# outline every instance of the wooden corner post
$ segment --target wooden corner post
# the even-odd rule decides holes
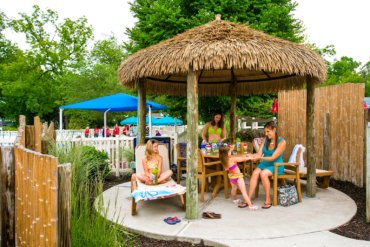
[[[198,84],[197,73],[190,67],[187,77],[187,169],[186,192],[186,219],[197,219],[198,215],[198,189],[197,170],[198,160],[197,156],[198,142]]]
[[[143,79],[139,79],[137,82],[138,98],[138,109],[137,113],[138,117],[138,134],[137,145],[146,143],[145,142],[146,128],[146,91],[145,84]]]
[[[235,137],[236,132],[235,134],[236,114],[236,108],[237,92],[236,94],[237,86],[237,81],[233,71],[232,69],[232,82],[230,86],[230,133],[229,140],[230,143],[234,143]]]
[[[307,188],[306,195],[309,197],[315,197],[316,193],[316,168],[315,135],[314,116],[315,94],[315,82],[313,78],[307,76],[306,81],[307,92],[306,119],[306,134],[307,156]]]

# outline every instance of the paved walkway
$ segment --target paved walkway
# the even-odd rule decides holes
[[[200,209],[200,216],[203,211],[210,211],[222,214],[222,219],[201,219],[190,221],[185,219],[185,213],[181,208],[179,198],[175,198],[146,202],[138,202],[138,215],[131,217],[131,206],[130,183],[124,183],[109,189],[103,193],[104,203],[108,219],[123,225],[128,229],[146,236],[159,239],[185,241],[196,243],[201,241],[210,246],[290,246],[334,246],[357,247],[370,246],[370,241],[362,241],[349,239],[328,231],[346,223],[356,214],[356,206],[353,200],[341,192],[332,188],[326,189],[318,189],[316,198],[308,198],[303,195],[303,202],[289,207],[276,206],[267,210],[261,209],[254,211],[237,208],[230,199],[225,199],[222,190],[216,199],[211,200],[208,193],[205,203],[199,203]],[[175,225],[168,225],[162,220],[169,216],[176,216],[182,219],[182,222]],[[259,197],[253,202],[260,207],[263,203],[263,192],[261,188]]]

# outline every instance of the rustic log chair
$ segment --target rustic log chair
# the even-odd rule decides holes
[[[281,180],[283,185],[286,185],[286,179],[293,179],[296,186],[299,202],[302,202],[302,197],[300,179],[299,170],[300,162],[299,164],[299,158],[302,151],[302,150],[300,147],[297,153],[296,160],[298,162],[290,163],[286,162],[278,163],[274,163],[274,172],[270,177],[273,181],[273,200],[272,202],[273,206],[277,206],[277,196],[278,180]],[[284,167],[284,173],[280,175],[278,175],[278,167],[283,165]],[[259,186],[257,184],[255,191],[255,196],[257,199],[259,190]]]
[[[143,183],[136,178],[136,174],[133,174],[131,178],[131,192],[132,192],[138,189],[150,189],[162,187],[171,186],[177,185],[175,181],[171,178],[165,183],[156,185],[147,185]],[[142,144],[137,146],[135,151],[136,171],[138,173],[143,173],[142,161],[145,156],[146,145]],[[168,150],[165,144],[158,144],[158,153],[163,157],[162,164],[162,171],[166,171],[170,169],[169,163]],[[163,199],[175,196],[179,196],[183,209],[185,209],[185,201],[186,197],[184,192],[183,194],[176,194],[160,199]],[[137,215],[137,204],[132,197],[132,215]]]
[[[197,167],[198,175],[198,180],[199,180],[201,184],[200,197],[200,201],[204,203],[204,194],[208,180],[209,177],[216,177],[216,183],[213,189],[212,196],[212,198],[215,198],[221,185],[222,179],[223,177],[224,186],[224,190],[225,198],[229,198],[228,189],[228,182],[227,171],[223,169],[221,163],[218,159],[218,161],[206,162],[203,154],[201,150],[199,148],[198,150],[198,169]]]
[[[177,160],[177,181],[178,185],[180,183],[182,171],[186,171],[186,143],[178,143],[176,144]]]

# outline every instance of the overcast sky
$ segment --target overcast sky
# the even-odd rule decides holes
[[[315,43],[321,48],[327,45],[333,44],[337,52],[337,59],[341,56],[348,56],[363,63],[370,61],[370,33],[369,29],[370,19],[370,0],[295,0],[299,4],[295,13],[295,17],[302,20],[306,29],[305,34],[309,42]],[[133,27],[135,20],[129,10],[128,0],[95,0],[91,1],[83,0],[1,0],[0,5],[0,10],[10,17],[17,17],[19,12],[31,13],[33,4],[39,5],[42,9],[49,8],[56,10],[61,18],[67,18],[76,19],[85,15],[92,26],[93,26],[96,39],[103,39],[113,34],[120,40],[127,40],[124,34],[125,27]],[[16,41],[22,39],[11,33],[7,36]]]

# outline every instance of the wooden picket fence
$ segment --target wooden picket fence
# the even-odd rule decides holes
[[[315,117],[316,139],[316,162],[315,167],[323,169],[330,169],[334,171],[334,178],[343,181],[349,181],[360,187],[364,185],[364,105],[364,84],[353,84],[346,84],[316,88]],[[287,142],[287,146],[284,159],[287,160],[295,144],[306,144],[306,94],[305,90],[290,90],[288,91],[280,91],[278,95],[279,105],[278,120],[280,135],[284,137]]]
[[[71,236],[70,232],[71,216],[70,208],[71,188],[71,164],[58,165],[58,159],[46,153],[48,148],[47,142],[51,139],[55,139],[53,124],[49,127],[45,124],[41,126],[40,119],[35,117],[34,122],[34,126],[25,126],[25,116],[20,116],[20,125],[15,147],[1,147],[0,178],[0,192],[6,195],[0,203],[0,209],[2,213],[0,220],[1,236],[1,246],[71,246]]]

